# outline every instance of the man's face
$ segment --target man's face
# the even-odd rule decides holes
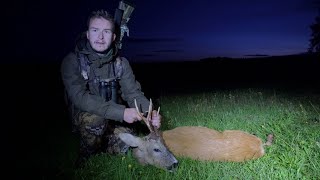
[[[110,47],[112,43],[115,39],[116,35],[112,32],[112,24],[107,20],[103,18],[93,18],[95,19],[91,19],[87,33],[87,38],[89,41],[91,46],[94,50],[98,52],[102,52],[106,50]]]

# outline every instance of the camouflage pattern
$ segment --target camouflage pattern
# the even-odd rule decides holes
[[[103,135],[105,132],[107,124],[108,121],[103,118],[96,115],[85,112],[81,112],[74,122],[74,127],[76,127],[78,134],[79,132],[80,138],[80,149],[78,163],[82,163],[88,158],[92,155],[95,154],[102,152],[102,147],[104,146],[103,142]]]
[[[133,130],[129,129],[129,128],[116,125],[117,122],[107,120],[101,117],[94,114],[91,114],[87,112],[81,112],[78,117],[74,121],[74,126],[77,130],[80,136],[80,150],[78,159],[76,164],[81,165],[85,161],[92,155],[100,153],[105,152],[112,154],[125,154],[129,150],[129,146],[119,139],[118,133],[124,132],[133,134]]]
[[[107,148],[107,153],[114,154],[125,154],[129,149],[129,145],[125,144],[124,142],[120,140],[119,135],[119,133],[128,133],[133,134],[133,131],[130,129],[126,127],[117,127],[112,131],[114,132],[106,136],[107,138],[107,143],[108,141]]]

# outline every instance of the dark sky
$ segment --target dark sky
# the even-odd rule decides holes
[[[197,60],[203,58],[220,56],[225,57],[247,57],[251,55],[281,55],[301,53],[307,50],[311,31],[309,27],[318,13],[319,0],[215,0],[190,0],[186,1],[162,0],[130,0],[136,5],[129,22],[130,36],[124,38],[123,54],[131,61],[152,61]],[[9,52],[19,56],[39,57],[46,61],[46,57],[51,60],[60,60],[67,52],[73,49],[75,39],[78,33],[85,30],[87,16],[91,10],[105,9],[114,14],[114,10],[118,6],[119,0],[80,0],[30,1],[17,1],[13,0],[12,6],[8,6],[6,10],[8,17],[14,17],[8,21],[15,29],[14,41],[10,38]],[[18,40],[23,46],[16,45]]]

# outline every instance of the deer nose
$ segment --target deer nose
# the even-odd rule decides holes
[[[172,166],[167,167],[167,170],[171,171],[177,168],[178,166],[178,162],[176,162],[171,165]]]

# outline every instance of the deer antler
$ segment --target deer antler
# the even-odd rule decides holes
[[[136,109],[139,115],[145,123],[150,131],[151,132],[155,132],[158,136],[158,133],[156,129],[156,127],[155,129],[151,123],[151,118],[153,107],[152,101],[150,98],[150,101],[147,117],[144,117],[142,113],[140,111],[138,107],[136,99],[134,101]],[[160,108],[158,108],[158,112],[157,112],[159,115]]]
[[[160,107],[159,105],[157,112],[157,116],[159,116],[160,108]]]
[[[136,109],[139,115],[145,123],[150,131],[151,132],[153,132],[153,130],[150,124],[149,118],[150,118],[149,116],[150,112],[149,114],[150,110],[148,113],[148,114],[147,118],[143,116],[143,115],[140,111],[138,107],[136,99],[134,101]],[[151,107],[152,110],[152,103],[150,100],[149,111]]]

